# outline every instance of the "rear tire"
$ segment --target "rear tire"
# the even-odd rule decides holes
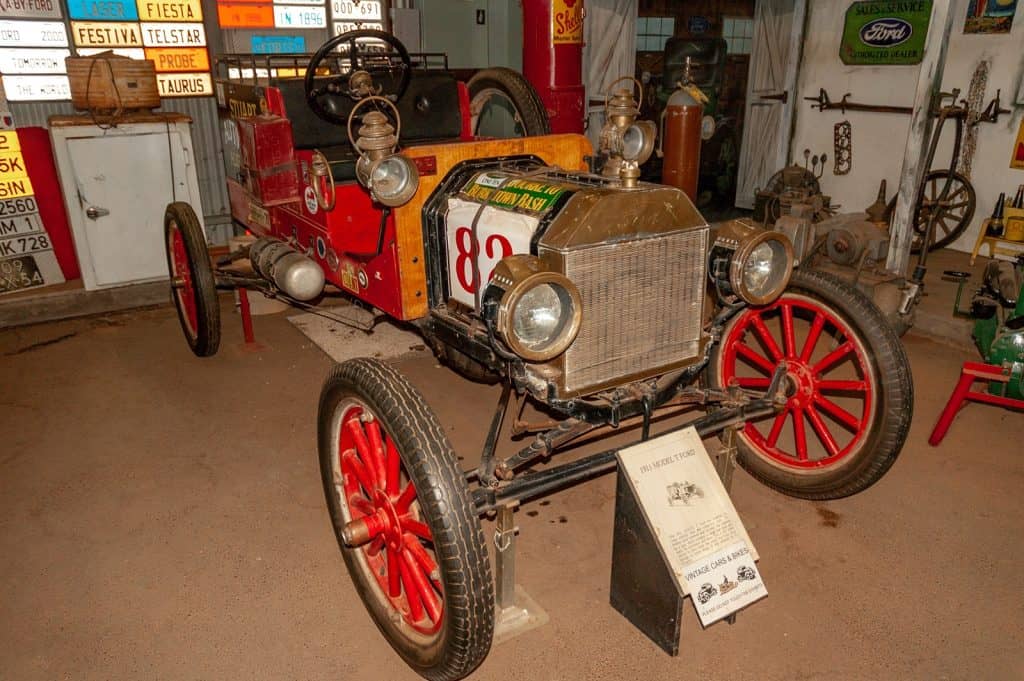
[[[794,271],[788,289],[772,305],[744,309],[729,322],[707,368],[712,387],[735,385],[753,392],[767,387],[769,377],[779,363],[786,362],[791,377],[786,408],[776,416],[748,423],[737,436],[738,460],[745,469],[766,485],[791,496],[816,500],[835,499],[858,493],[878,481],[895,461],[907,437],[913,409],[913,387],[908,360],[898,337],[874,304],[862,293],[830,274],[802,268]]]
[[[183,332],[191,350],[196,356],[205,357],[216,354],[220,340],[220,311],[215,281],[205,236],[200,222],[191,206],[184,202],[174,202],[166,207],[164,219],[165,243],[171,286],[171,295],[176,307]]]
[[[482,529],[463,474],[444,431],[418,391],[392,367],[375,359],[354,359],[333,367],[322,389],[318,416],[319,454],[323,485],[331,519],[348,571],[371,617],[390,644],[416,672],[430,680],[453,681],[469,675],[485,658],[491,646],[494,621],[494,592]],[[347,546],[344,531],[354,523],[378,523],[384,528],[363,537],[361,546]]]
[[[520,123],[517,127],[518,136],[534,136],[550,134],[550,125],[546,109],[535,89],[523,75],[512,69],[496,67],[480,70],[468,81],[473,134],[477,136],[480,123],[480,115],[491,98],[498,97],[505,99],[514,109]]]

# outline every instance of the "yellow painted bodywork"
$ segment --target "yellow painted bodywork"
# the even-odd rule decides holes
[[[574,133],[533,137],[448,143],[409,147],[402,151],[410,159],[435,157],[437,174],[421,175],[419,189],[410,202],[394,210],[403,319],[410,320],[426,316],[428,308],[422,222],[422,208],[438,185],[455,165],[470,159],[517,155],[535,155],[550,165],[573,171],[586,170],[584,156],[593,154],[592,146],[586,137]]]

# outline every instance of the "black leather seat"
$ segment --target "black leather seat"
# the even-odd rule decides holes
[[[402,124],[400,145],[404,146],[457,139],[462,132],[457,79],[450,72],[413,70],[407,91],[396,104]],[[295,149],[319,149],[329,161],[336,182],[355,180],[354,165],[358,156],[349,141],[345,126],[332,124],[318,117],[306,103],[303,79],[280,80],[276,85],[281,91],[287,116],[291,122]],[[332,103],[336,108],[334,113],[346,119],[357,102],[345,97],[336,97]]]

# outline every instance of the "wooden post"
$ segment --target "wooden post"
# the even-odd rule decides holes
[[[929,31],[919,72],[910,126],[906,143],[898,190],[898,196],[892,220],[890,244],[886,267],[889,272],[901,276],[907,273],[913,236],[913,220],[917,199],[917,190],[928,169],[924,167],[932,127],[931,110],[933,95],[940,91],[946,56],[953,20],[950,0],[934,0],[929,25]]]

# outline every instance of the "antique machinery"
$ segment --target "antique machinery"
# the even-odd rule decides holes
[[[662,154],[663,158],[662,183],[682,189],[692,200],[696,201],[700,166],[700,153],[704,135],[702,130],[703,108],[708,99],[692,81],[690,71],[691,57],[687,57],[683,74],[676,89],[669,97],[662,115]],[[711,123],[709,139],[714,130],[713,118]]]
[[[551,133],[582,133],[584,122],[584,86],[582,81],[583,11],[584,0],[523,0],[523,73],[537,91],[548,113]]]
[[[960,301],[963,288],[970,276],[968,272],[946,271],[945,277],[960,281],[954,309],[954,316],[974,319],[973,337],[985,363],[964,362],[960,378],[929,439],[929,443],[934,446],[940,443],[964,401],[975,401],[1024,411],[1024,255],[1020,255],[1013,264],[1006,261],[991,261],[984,271],[981,284],[972,298],[969,310],[960,310]],[[979,380],[988,382],[986,393],[971,390],[973,383]]]

